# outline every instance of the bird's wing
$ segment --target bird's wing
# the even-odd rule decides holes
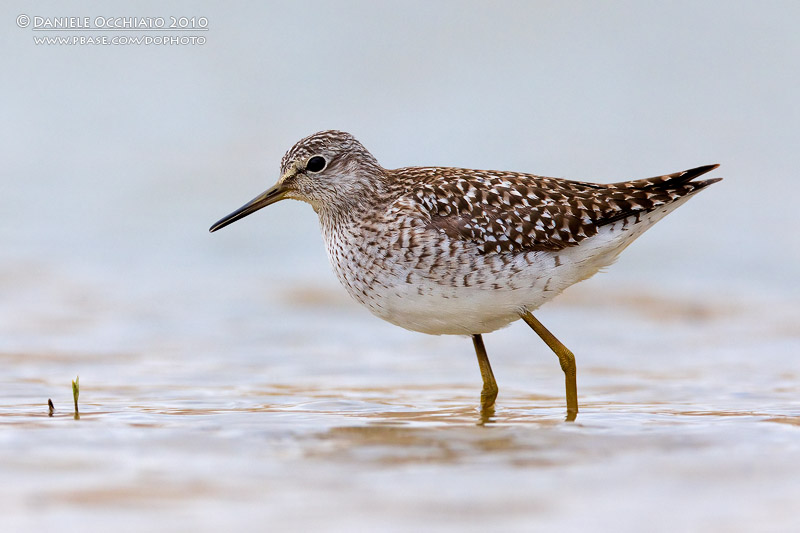
[[[448,168],[429,168],[417,167],[397,170],[407,182],[416,184],[403,195],[402,203],[412,203],[426,218],[426,228],[444,233],[451,238],[473,242],[484,254],[548,250],[555,251],[574,245],[596,234],[603,225],[651,210],[697,190],[718,180],[690,181],[696,177],[713,169],[716,164],[673,174],[640,180],[606,184],[573,181],[516,173]]]

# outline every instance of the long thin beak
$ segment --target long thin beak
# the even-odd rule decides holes
[[[210,227],[209,231],[214,232],[230,224],[255,212],[260,209],[277,202],[283,199],[288,191],[282,184],[278,183],[237,210],[219,220]]]

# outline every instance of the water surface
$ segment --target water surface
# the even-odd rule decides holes
[[[296,303],[278,308],[283,322],[252,333],[246,321],[224,321],[187,350],[172,348],[156,333],[145,350],[89,353],[58,349],[0,354],[6,372],[0,399],[4,521],[15,530],[103,529],[111,522],[119,531],[190,529],[200,531],[273,528],[479,530],[488,527],[511,531],[593,528],[670,531],[687,528],[726,531],[789,530],[799,523],[795,509],[800,471],[800,409],[797,364],[785,356],[798,345],[797,335],[786,327],[798,317],[784,314],[785,323],[758,322],[731,306],[642,295],[622,306],[584,302],[604,300],[602,292],[570,295],[542,316],[554,330],[567,331],[578,358],[581,411],[575,423],[564,422],[563,380],[556,359],[523,323],[486,337],[501,389],[495,416],[482,421],[478,411],[479,375],[469,339],[429,337],[394,330],[322,288],[315,299],[305,287],[282,293]],[[73,419],[69,378],[81,373],[80,420]],[[47,417],[46,398],[55,401],[56,416]],[[261,320],[271,312],[261,304]]]

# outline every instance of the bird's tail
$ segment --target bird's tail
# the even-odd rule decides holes
[[[715,178],[698,181],[693,181],[694,179],[711,171],[719,167],[718,164],[702,166],[676,173],[643,179],[608,184],[609,188],[641,190],[661,191],[671,189],[682,189],[684,193],[692,192],[703,188],[719,181],[723,178]]]

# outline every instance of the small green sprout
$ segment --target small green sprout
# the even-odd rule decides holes
[[[76,379],[72,381],[72,387],[74,403],[74,419],[80,419],[80,416],[78,408],[79,388],[79,376],[76,376]]]

